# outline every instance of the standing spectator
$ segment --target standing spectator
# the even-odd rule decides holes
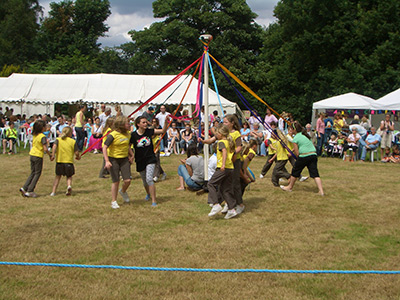
[[[250,129],[252,130],[255,128],[253,127],[255,123],[259,123],[258,119],[252,115],[251,115],[248,120],[249,126],[250,124]]]
[[[104,113],[100,114],[99,119],[100,119],[100,123],[103,128],[105,127],[107,119],[111,116],[111,109],[112,108],[109,107],[105,108],[105,109]]]
[[[333,122],[331,118],[326,114],[325,115],[324,123],[325,125],[325,144],[330,137],[332,132],[333,126]]]
[[[317,144],[317,154],[319,157],[322,153],[323,147],[324,147],[325,137],[325,128],[324,117],[324,113],[321,112],[317,121],[316,126]]]
[[[306,123],[306,129],[307,133],[311,138],[311,140],[314,146],[317,144],[317,137],[316,133],[312,130],[312,125],[308,123],[307,125]]]
[[[147,109],[142,115],[144,117],[148,120],[149,124],[151,124],[153,119],[154,110],[155,110],[153,106],[149,106]]]
[[[253,128],[250,132],[249,142],[251,140],[256,140],[257,142],[257,154],[260,154],[260,147],[264,140],[264,136],[262,131],[259,125],[259,123],[255,123],[253,124]]]
[[[85,118],[84,113],[86,110],[86,106],[84,105],[80,105],[79,107],[79,111],[76,113],[75,118],[75,126],[76,140],[79,152],[80,151],[84,150],[83,149],[85,137],[84,126],[85,123],[84,122]]]
[[[380,126],[380,130],[382,138],[381,145],[381,157],[383,157],[383,152],[386,147],[391,148],[392,140],[392,133],[394,130],[394,124],[395,123],[390,120],[390,114],[386,114],[385,116],[385,120],[382,120]]]
[[[337,134],[341,133],[342,129],[344,126],[344,122],[340,114],[338,112],[335,116],[334,124],[333,124],[335,131],[336,129]]]
[[[271,125],[271,122],[275,122],[275,124],[278,124],[278,121],[276,117],[272,114],[270,109],[267,109],[266,111],[265,122],[266,123],[269,125]]]
[[[62,115],[58,117],[58,125],[56,125],[56,131],[57,137],[60,136],[63,129],[64,128],[68,126],[69,125],[65,124],[65,119]]]
[[[14,126],[14,122],[10,121],[9,123],[9,127],[5,132],[5,139],[3,139],[3,154],[7,153],[6,152],[6,147],[8,141],[9,144],[9,150],[8,154],[10,155],[13,154],[13,147],[16,143],[18,138],[18,134],[17,130]]]
[[[156,116],[156,117],[159,121],[159,124],[163,129],[165,121],[168,115],[169,117],[170,113],[166,111],[166,109],[165,105],[163,105],[160,107],[160,111]],[[163,152],[164,152],[164,148],[166,147],[168,142],[168,138],[167,134],[165,134],[160,144],[160,151]]]

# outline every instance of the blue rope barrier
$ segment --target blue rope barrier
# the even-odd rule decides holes
[[[103,269],[121,269],[126,270],[149,271],[164,271],[187,272],[217,273],[284,273],[307,274],[368,274],[391,275],[396,275],[400,274],[400,271],[360,270],[295,270],[273,269],[213,269],[191,268],[174,268],[152,267],[121,266],[113,265],[95,265],[73,264],[49,263],[18,262],[7,262],[1,261],[0,265],[27,266],[59,267],[76,268]]]

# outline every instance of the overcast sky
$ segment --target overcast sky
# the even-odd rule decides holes
[[[110,28],[108,32],[106,33],[108,37],[102,38],[98,41],[104,46],[116,46],[131,40],[127,32],[133,29],[140,30],[150,26],[154,21],[161,21],[153,18],[152,5],[152,1],[148,0],[110,0],[112,13],[107,20],[106,23]],[[246,0],[252,11],[258,14],[256,21],[258,24],[267,26],[275,20],[273,16],[273,10],[278,0]],[[46,16],[49,9],[49,2],[62,2],[57,0],[39,0],[40,5],[44,7]]]

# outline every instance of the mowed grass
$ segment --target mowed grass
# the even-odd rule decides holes
[[[212,219],[208,218],[207,195],[198,196],[190,191],[177,192],[178,180],[177,174],[178,156],[162,158],[162,165],[168,175],[167,180],[157,183],[158,207],[153,208],[144,200],[145,194],[141,180],[132,165],[133,182],[128,191],[133,203],[114,211],[110,207],[110,179],[97,179],[102,160],[101,155],[88,154],[75,164],[76,172],[73,183],[73,196],[65,197],[66,182],[63,178],[56,197],[50,197],[55,165],[45,157],[44,169],[36,190],[40,197],[35,199],[22,198],[18,191],[29,175],[29,155],[25,152],[12,156],[1,155],[0,261],[102,264],[133,266],[207,268],[238,268],[279,269],[400,270],[400,200],[399,165],[378,163],[344,162],[338,159],[324,158],[319,159],[319,168],[326,195],[320,198],[313,180],[297,183],[292,193],[286,193],[272,186],[270,179],[272,168],[263,180],[258,177],[266,158],[257,157],[251,167],[258,179],[244,195],[246,210],[237,218],[225,221],[222,216]],[[400,275],[345,275],[194,273],[36,267],[0,266],[0,299],[400,299]]]

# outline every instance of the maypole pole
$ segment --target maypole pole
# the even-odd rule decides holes
[[[204,116],[204,120],[205,139],[209,139],[209,109],[208,105],[209,91],[208,83],[209,79],[208,52],[208,47],[213,38],[211,34],[205,34],[200,36],[200,40],[204,43],[204,51],[207,53],[204,56],[204,60],[203,64],[204,68],[204,83],[203,94]],[[203,147],[204,161],[204,176],[205,180],[208,180],[208,173],[209,151],[209,145],[204,143]]]

